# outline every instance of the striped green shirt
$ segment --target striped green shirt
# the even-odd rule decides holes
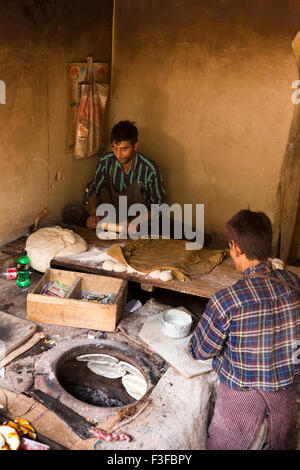
[[[160,168],[156,162],[140,153],[136,152],[133,163],[127,175],[124,173],[120,164],[115,157],[113,152],[107,152],[100,160],[96,169],[95,177],[88,187],[88,197],[97,197],[101,199],[101,193],[108,184],[111,176],[114,189],[118,193],[122,193],[131,184],[136,180],[140,191],[143,195],[147,204],[161,204],[166,202],[166,193]]]

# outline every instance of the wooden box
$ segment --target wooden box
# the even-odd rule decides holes
[[[27,316],[28,320],[89,329],[111,332],[115,331],[122,312],[123,306],[126,300],[128,282],[121,279],[111,277],[54,269],[49,268],[34,289],[27,296]],[[47,283],[56,281],[57,280],[71,287],[66,296],[63,298],[45,295],[40,294]],[[82,291],[87,291],[96,294],[101,294],[108,293],[117,294],[116,298],[112,304],[95,303],[80,299]]]

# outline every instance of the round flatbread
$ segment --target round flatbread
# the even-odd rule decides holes
[[[122,379],[122,383],[128,394],[137,400],[141,399],[145,394],[147,390],[147,383],[144,377],[138,376],[139,375],[126,374]]]
[[[89,362],[88,361],[87,366],[94,374],[100,375],[104,377],[114,379],[122,377],[126,374],[126,372],[122,366],[121,368],[118,364],[112,363],[111,363]]]
[[[143,377],[143,374],[135,367],[131,364],[127,362],[121,361],[119,362],[119,366],[122,366],[126,372],[127,372],[133,375],[137,375]]]
[[[104,354],[97,353],[99,354],[90,354],[78,356],[77,355],[76,360],[81,361],[93,362],[110,363],[117,363],[120,361],[116,357]]]

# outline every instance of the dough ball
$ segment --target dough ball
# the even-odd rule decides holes
[[[171,271],[167,270],[166,271],[162,271],[160,275],[160,280],[165,281],[171,281],[173,278]]]
[[[131,267],[132,266],[127,265],[127,272],[131,274],[139,274],[137,275],[145,276],[146,274],[142,272],[140,272]]]
[[[134,273],[137,271],[135,269],[128,265],[127,266],[127,272],[130,273]]]
[[[116,261],[114,264],[113,270],[116,272],[125,272],[127,270],[127,266],[124,263]]]
[[[51,259],[57,256],[61,256],[63,257],[78,254],[87,250],[87,244],[85,240],[77,234],[70,230],[62,228],[59,226],[42,228],[31,234],[27,239],[25,248],[30,259],[30,265],[36,270],[40,272],[45,272],[50,266]]]
[[[284,262],[280,259],[279,258],[275,258],[271,259],[270,257],[270,259],[272,266],[273,269],[278,269],[283,270],[285,266]]]
[[[106,260],[105,262],[104,260],[103,266],[102,266],[104,270],[112,271],[114,268],[115,263],[114,261]]]
[[[157,270],[153,271],[149,273],[149,277],[153,279],[159,279],[162,272],[161,270]]]

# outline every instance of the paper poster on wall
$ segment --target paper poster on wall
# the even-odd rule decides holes
[[[67,119],[68,117],[67,126],[68,131],[67,140],[67,145],[66,152],[73,152],[75,143],[76,120],[78,107],[80,99],[80,88],[79,83],[85,81],[87,70],[87,61],[82,63],[69,63],[68,76],[68,110]],[[93,62],[93,71],[95,80],[105,84],[107,84],[108,70],[108,63],[101,63]]]

